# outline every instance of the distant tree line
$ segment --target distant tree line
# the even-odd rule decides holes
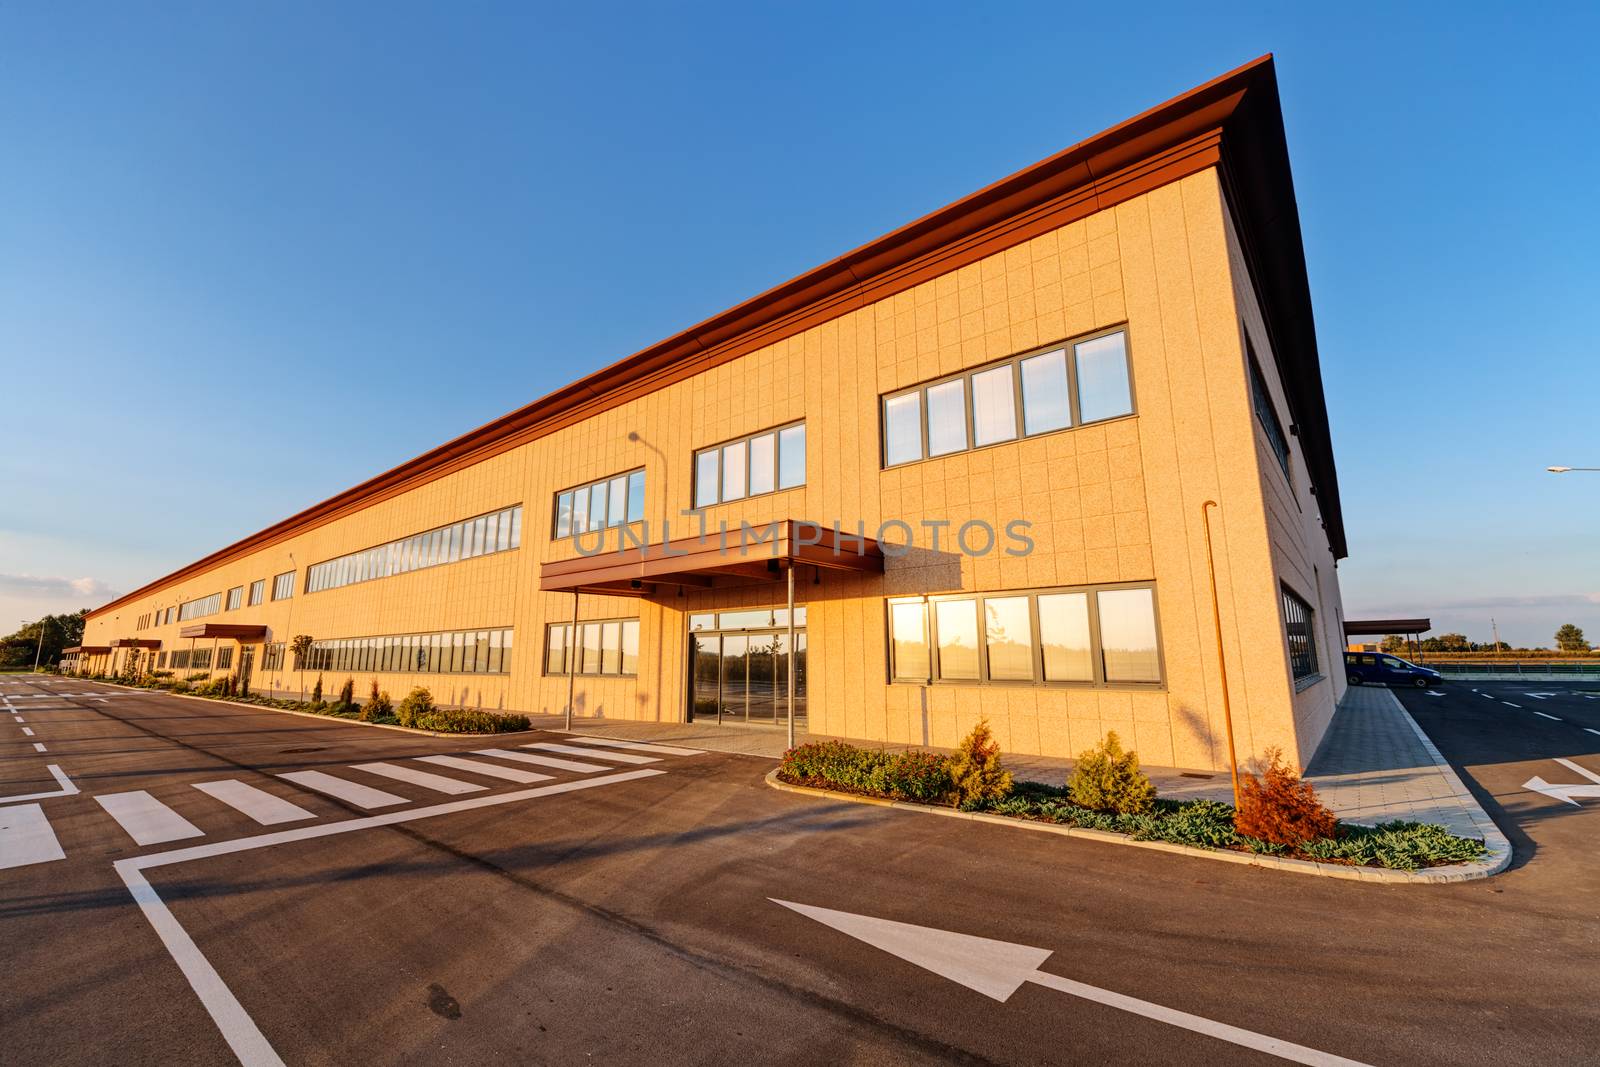
[[[63,649],[81,644],[87,608],[74,613],[53,614],[23,625],[20,629],[0,640],[0,668],[32,667],[37,659],[41,666],[53,666],[60,662]]]
[[[1507,642],[1473,642],[1461,633],[1447,633],[1421,640],[1416,646],[1423,653],[1515,652],[1534,653],[1551,653],[1549,648],[1514,648]],[[1583,629],[1569,622],[1557,629],[1554,636],[1555,650],[1564,653],[1580,653],[1592,651],[1592,645],[1586,640]],[[1380,643],[1381,650],[1391,654],[1403,654],[1411,648],[1411,643],[1404,636],[1391,634],[1384,637]]]

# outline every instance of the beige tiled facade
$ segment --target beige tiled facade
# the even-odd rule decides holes
[[[393,694],[424,683],[444,702],[547,714],[565,708],[569,679],[543,673],[544,626],[572,618],[572,594],[540,591],[540,564],[573,556],[574,544],[550,536],[553,493],[644,466],[649,540],[688,534],[695,450],[802,418],[807,426],[806,485],[704,510],[709,525],[795,518],[875,532],[885,520],[1007,523],[1026,519],[1035,550],[1016,557],[917,550],[887,559],[883,575],[802,572],[797,600],[808,608],[810,730],[820,734],[948,746],[985,717],[1007,751],[1072,756],[1115,729],[1151,764],[1218,769],[1228,760],[1201,505],[1211,499],[1217,581],[1235,730],[1241,758],[1276,745],[1302,764],[1311,758],[1345,684],[1338,663],[1342,614],[1335,562],[1295,437],[1286,479],[1253,412],[1243,332],[1247,330],[1286,427],[1292,421],[1218,169],[1206,168],[817,324],[803,331],[238,558],[102,609],[88,621],[86,646],[137,636],[182,649],[178,623],[135,631],[135,620],[149,611],[296,570],[293,598],[222,613],[203,621],[265,624],[273,641],[511,627],[517,644],[509,674],[374,676]],[[886,630],[887,597],[963,590],[989,592],[1138,581],[1155,584],[1164,683],[1142,689],[890,684]],[[884,470],[880,398],[904,387],[1113,326],[1126,326],[1136,413],[1122,418]],[[782,605],[783,585],[775,583],[625,597],[581,595],[579,617],[641,619],[638,676],[576,678],[577,713],[674,722],[687,716],[688,613],[748,605]],[[524,507],[520,549],[321,592],[304,592],[307,565],[520,502]],[[1326,676],[1297,688],[1291,676],[1279,588],[1286,583],[1316,610],[1316,651]],[[298,691],[292,669],[268,676],[257,669],[256,682]]]

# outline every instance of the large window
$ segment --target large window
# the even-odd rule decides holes
[[[888,604],[891,677],[894,681],[918,683],[1074,685],[1152,687],[1163,683],[1153,585],[1111,586],[891,599]]]
[[[578,622],[576,645],[574,644],[572,623],[547,625],[545,652],[545,674],[550,675],[563,675],[573,671],[577,674],[631,676],[638,674],[639,640],[639,620],[635,618]]]
[[[1290,476],[1289,445],[1268,387],[1248,335],[1246,333],[1246,348],[1251,384],[1254,411],[1267,437],[1270,446],[1286,477]]]
[[[509,628],[490,629],[334,639],[314,642],[307,654],[306,669],[331,672],[368,673],[510,673],[514,631]]]
[[[1125,330],[1117,329],[886,396],[883,401],[883,464],[888,467],[992,445],[1132,414],[1134,409]]]
[[[306,592],[315,592],[382,578],[520,547],[521,504],[315,564],[308,571]]]
[[[265,578],[251,582],[248,601],[248,606],[255,606],[261,604],[265,597]]]
[[[276,601],[291,598],[295,590],[295,571],[290,571],[277,575],[273,580],[272,600]]]
[[[1314,612],[1308,603],[1285,585],[1281,591],[1288,650],[1293,677],[1297,682],[1317,677],[1320,673],[1315,639]]]
[[[227,593],[226,604],[226,610],[230,611],[238,609],[242,603],[244,590],[243,586],[230,588]]]
[[[806,478],[806,433],[803,421],[696,452],[694,468],[694,507],[699,508],[802,486]]]
[[[285,642],[276,642],[263,645],[262,670],[274,672],[283,670],[285,647]]]
[[[215,593],[208,596],[184,603],[179,606],[178,619],[182,621],[214,615],[221,611],[221,593]]]
[[[641,469],[556,493],[552,526],[552,538],[559,539],[590,531],[642,521],[645,516],[645,471]]]

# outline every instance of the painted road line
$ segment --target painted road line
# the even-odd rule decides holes
[[[459,780],[404,766],[383,762],[352,765],[352,768],[414,785],[448,795],[457,795],[485,790],[485,786]]]
[[[1534,714],[1556,721],[1563,721],[1561,718],[1541,712],[1535,711]]]
[[[1497,699],[1491,694],[1483,693],[1478,694],[1486,699],[1492,700]]]
[[[143,790],[101,795],[93,797],[139,845],[148,845],[201,836],[205,833],[147,792]]]
[[[605,777],[576,780],[507,793],[451,801],[424,808],[356,818],[118,860],[113,865],[139,907],[190,984],[239,1061],[250,1067],[281,1067],[283,1061],[144,875],[143,870],[221,855],[253,850],[314,838],[415,821],[467,810],[576,791],[663,774],[659,769],[621,771]]]
[[[330,795],[364,809],[370,809],[408,803],[406,798],[332,776],[323,772],[312,770],[281,773],[278,777],[310,789]]]
[[[580,773],[589,773],[612,770],[610,766],[582,762],[554,757],[536,755],[495,748],[483,750],[477,750],[475,754],[516,761]]]
[[[57,790],[29,794],[0,797],[0,804],[5,804],[78,794],[80,790],[56,764],[45,767],[59,785]],[[39,750],[43,751],[43,745],[35,745]]]
[[[35,751],[42,753],[47,751],[46,747],[43,743],[35,742],[33,748],[34,746]]]
[[[1592,734],[1600,735],[1600,730],[1595,729],[1591,728],[1583,728],[1588,732]]]
[[[1522,705],[1507,701],[1500,701],[1504,704],[1511,707],[1521,709]]]
[[[223,780],[214,782],[194,783],[195,788],[248,816],[259,824],[272,825],[315,818],[314,813],[263,790],[236,780]]]
[[[30,737],[34,736],[34,731],[29,727],[22,727],[22,733],[26,736]]]
[[[619,752],[594,751],[594,749],[577,746],[543,742],[523,744],[520,747],[593,758],[606,759],[621,763],[640,764],[659,762],[658,758]]]
[[[625,750],[669,756],[692,756],[704,754],[703,750],[698,750],[627,740],[582,736],[575,736],[567,739],[583,744],[613,747]]]
[[[540,781],[550,781],[553,776],[447,755],[416,757],[422,761],[486,776],[524,784]]]
[[[40,805],[36,803],[0,808],[0,870],[63,859],[65,855]]]
[[[25,722],[23,716],[19,715],[13,715],[14,720],[19,724]]]

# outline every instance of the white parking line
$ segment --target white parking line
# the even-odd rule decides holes
[[[1500,701],[1504,704],[1511,707],[1521,709],[1523,705],[1516,704],[1512,702],[1506,701]]]
[[[323,772],[312,770],[281,773],[279,777],[310,789],[330,795],[365,809],[370,809],[408,803],[406,798],[332,776]]]
[[[352,769],[359,770],[405,782],[448,795],[457,795],[485,790],[485,786],[439,775],[404,766],[383,762],[352,765]]]
[[[553,776],[447,755],[417,757],[422,761],[486,776],[524,784],[540,781],[550,781]]]
[[[703,751],[636,741],[586,736],[572,736],[567,739],[582,744],[608,746],[626,750],[672,756],[691,756],[703,754]]]
[[[26,736],[30,737],[34,736],[34,731],[29,727],[22,727],[22,733]]]
[[[605,752],[577,746],[543,742],[523,744],[520,747],[593,758],[606,759],[618,762],[636,764],[659,762],[658,758],[618,752]]]
[[[38,752],[42,753],[47,751],[46,747],[43,743],[35,742],[33,747]]]
[[[1583,728],[1588,732],[1592,734],[1600,735],[1600,730],[1595,729],[1591,728]]]
[[[1483,693],[1478,694],[1486,699],[1497,699],[1491,694]]]
[[[1541,712],[1535,711],[1534,714],[1556,721],[1564,721],[1558,717]]]
[[[36,803],[0,808],[0,870],[63,859],[65,855],[40,805]]]
[[[581,773],[591,773],[615,769],[608,766],[558,758],[517,752],[496,748],[477,750],[477,754]]]
[[[57,790],[29,794],[0,797],[0,804],[5,804],[78,794],[80,790],[57,765],[46,765],[47,770],[60,786]],[[43,751],[43,745],[35,745],[39,750]]]
[[[244,814],[263,826],[315,818],[313,813],[297,805],[258,788],[236,780],[224,780],[212,782],[195,783],[194,787]]]
[[[251,1067],[281,1067],[283,1061],[142,873],[145,869],[331,835],[419,820],[441,815],[659,775],[661,770],[646,769],[620,772],[604,777],[576,780],[502,794],[451,801],[424,808],[349,819],[229,841],[191,847],[119,860],[113,864],[139,907],[190,984],[240,1062]]]
[[[139,790],[93,797],[139,845],[150,845],[205,835],[202,831],[180,815],[145,791]]]

